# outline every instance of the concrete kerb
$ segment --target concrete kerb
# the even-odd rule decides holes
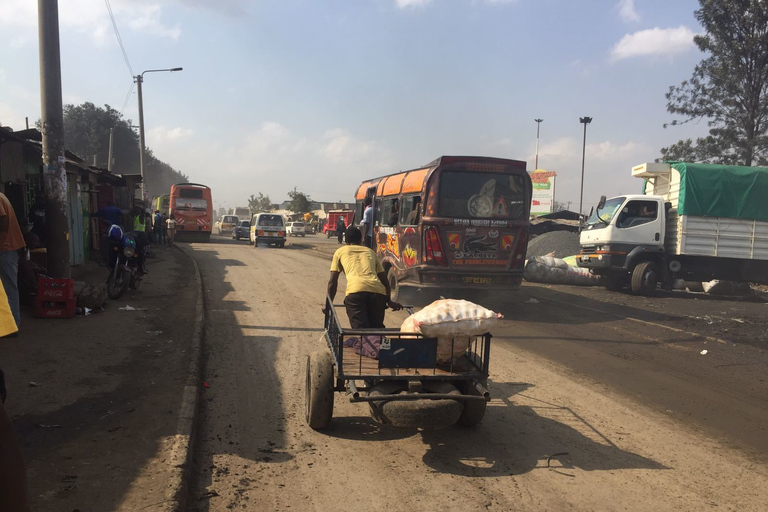
[[[195,259],[189,251],[179,245],[173,244],[192,261],[198,290],[195,311],[195,320],[191,348],[191,356],[187,380],[183,393],[176,430],[175,438],[167,462],[171,468],[171,474],[168,484],[168,489],[162,510],[173,512],[179,512],[186,509],[186,501],[191,470],[192,456],[196,432],[196,421],[200,403],[202,364],[202,348],[204,320],[204,292],[200,269]]]

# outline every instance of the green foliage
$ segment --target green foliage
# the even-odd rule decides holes
[[[87,102],[77,106],[69,104],[64,106],[64,131],[65,147],[85,160],[88,164],[92,164],[95,156],[97,165],[106,168],[108,160],[110,129],[114,128],[113,145],[113,172],[117,174],[140,174],[139,136],[132,126],[132,120],[123,118],[119,112],[107,105],[102,108]],[[168,164],[157,159],[149,148],[145,148],[145,171],[149,197],[169,193],[171,184],[188,182],[189,178]]]
[[[253,195],[252,194],[248,200],[248,204],[250,209],[253,213],[267,211],[271,210],[271,202],[270,197],[261,193],[258,193],[258,197]]]
[[[706,120],[710,129],[709,136],[692,141],[682,140],[662,150],[664,159],[747,165],[767,165],[768,160],[768,3],[762,0],[699,0],[701,6],[694,14],[704,28],[705,34],[695,36],[694,41],[698,48],[709,55],[695,67],[692,77],[678,86],[672,86],[666,95],[668,112],[682,116],[682,120],[673,120],[670,125],[684,124],[692,120]]]
[[[297,187],[294,187],[293,191],[289,191],[288,194],[290,201],[289,208],[291,212],[298,213],[305,213],[311,211],[311,204],[312,200],[309,196],[301,192],[297,191]]]

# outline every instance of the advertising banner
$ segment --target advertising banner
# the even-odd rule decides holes
[[[555,185],[556,173],[553,171],[547,171],[542,169],[538,169],[528,174],[531,178],[533,187],[531,211],[531,215],[540,215],[552,213],[554,204]]]

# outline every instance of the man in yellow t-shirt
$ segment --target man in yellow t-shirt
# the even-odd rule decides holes
[[[334,254],[331,266],[327,292],[332,302],[335,297],[338,285],[338,279],[341,272],[345,273],[347,283],[344,302],[349,320],[351,329],[384,328],[384,316],[386,308],[390,307],[395,311],[402,309],[401,305],[390,299],[390,290],[384,269],[376,254],[372,249],[362,246],[362,232],[353,226],[346,230],[345,235],[346,245],[338,249]]]

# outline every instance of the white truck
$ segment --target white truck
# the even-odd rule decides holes
[[[641,164],[632,169],[633,176],[644,179],[643,194],[618,196],[607,200],[604,195],[590,214],[580,234],[580,253],[577,264],[604,278],[606,288],[617,290],[629,285],[633,294],[650,294],[660,284],[670,286],[677,278],[689,281],[709,281],[713,279],[768,284],[768,168],[715,165],[675,162]]]

